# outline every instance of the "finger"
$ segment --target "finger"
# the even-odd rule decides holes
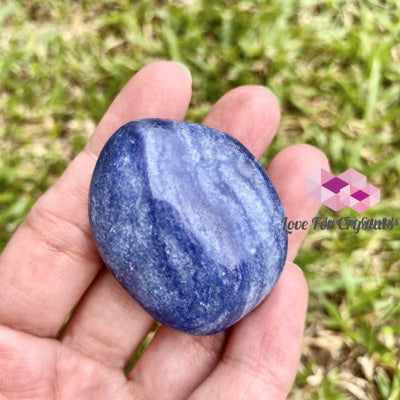
[[[151,344],[139,360],[130,374],[137,391],[142,394],[142,398],[151,398],[151,393],[163,393],[163,399],[186,399],[193,390],[197,386],[206,378],[218,362],[223,350],[227,332],[202,337],[189,335],[163,327],[156,334]],[[222,130],[238,139],[254,153],[259,156],[263,153],[275,134],[278,126],[280,117],[279,106],[274,96],[264,88],[252,86],[244,86],[232,90],[219,100],[211,110],[204,122],[208,126]]]
[[[221,362],[206,381],[194,392],[192,399],[215,398],[255,399],[262,398],[278,400],[286,398],[295,376],[299,359],[307,300],[307,288],[305,280],[299,269],[293,266],[288,262],[276,286],[264,302],[251,313],[234,326]],[[277,190],[284,208],[285,215],[294,220],[301,219],[307,220],[313,217],[320,206],[312,198],[308,199],[305,189],[306,176],[320,167],[329,169],[328,161],[324,155],[314,147],[306,145],[294,145],[283,150],[274,157],[267,170]],[[289,236],[288,251],[288,260],[294,259],[307,231],[299,231]]]
[[[68,314],[95,277],[102,263],[94,244],[89,226],[87,206],[88,189],[97,154],[106,140],[117,127],[130,120],[148,117],[159,117],[179,119],[185,115],[191,96],[191,81],[189,76],[180,65],[170,62],[158,62],[147,66],[137,73],[117,97],[98,126],[94,135],[83,152],[79,154],[56,184],[43,195],[32,209],[28,217],[15,234],[0,258],[0,323],[42,336],[54,336]]]
[[[311,225],[310,222],[317,212],[321,204],[306,194],[306,176],[320,168],[330,170],[329,163],[325,155],[313,146],[302,144],[287,147],[278,153],[271,161],[267,169],[268,174],[273,182],[282,203],[286,217],[290,220],[295,220],[308,221],[307,230],[293,230],[288,236],[288,251],[287,260],[293,261]]]
[[[203,123],[203,124],[228,133],[233,136],[249,149],[256,158],[260,158],[263,154],[275,135],[277,131],[280,121],[280,110],[278,102],[275,96],[266,88],[259,86],[242,86],[232,90],[220,99],[210,111]]]
[[[293,382],[299,359],[307,304],[307,286],[303,275],[299,269],[287,263],[274,289],[264,302],[251,313],[234,326],[221,361],[211,374],[194,392],[189,398],[190,400],[205,399],[226,399],[245,400],[250,399],[285,400]]]
[[[153,398],[151,393],[163,393],[163,400],[172,400],[186,399],[194,389],[204,380],[217,364],[220,358],[228,335],[225,331],[213,335],[203,336],[195,336],[176,331],[164,326],[158,330],[150,344],[129,375],[134,388],[134,392],[140,394],[139,398],[148,399]]]
[[[154,320],[121,286],[109,271],[105,268],[96,278],[81,300],[69,322],[63,330],[60,341],[71,349],[76,350],[88,357],[109,366],[122,369],[128,361],[132,353],[140,344],[154,324]]]

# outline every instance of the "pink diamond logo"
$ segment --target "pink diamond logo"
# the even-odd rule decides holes
[[[333,177],[335,178],[331,179],[323,184],[324,187],[335,193],[339,193],[342,188],[348,185],[348,183],[337,177]]]
[[[367,183],[366,184],[366,179],[365,175],[362,174],[355,170],[351,168],[340,174],[338,177],[346,182],[359,189],[361,189],[365,187]]]
[[[376,204],[380,201],[380,190],[374,186],[366,184],[366,177],[354,169],[350,169],[336,176],[323,169],[319,169],[306,177],[306,193],[311,197],[335,211],[347,206],[361,213],[372,206]]]
[[[368,194],[361,190],[358,190],[358,191],[352,194],[351,196],[357,200],[360,201],[364,200],[365,198],[369,196]]]

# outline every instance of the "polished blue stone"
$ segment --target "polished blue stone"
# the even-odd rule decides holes
[[[253,309],[268,295],[280,276],[287,254],[287,234],[282,228],[283,209],[272,183],[262,167],[246,148],[229,135],[199,124],[160,119],[146,119],[131,122],[121,127],[107,142],[97,162],[90,187],[89,212],[93,234],[100,253],[105,263],[120,283],[153,317],[167,326],[193,334],[209,334],[218,332],[232,325]]]

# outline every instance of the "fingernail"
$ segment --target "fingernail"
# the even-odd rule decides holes
[[[304,275],[304,273],[302,269],[297,265],[294,263],[290,261],[286,261],[286,264],[290,264],[292,266],[296,268]]]
[[[261,85],[256,85],[261,88],[262,88],[270,93],[277,101],[279,104],[279,100],[273,91],[269,87]]]
[[[180,62],[174,61],[175,63],[181,67],[183,68],[188,75],[190,79],[190,80],[192,84],[192,78],[191,73],[188,67],[182,63]]]

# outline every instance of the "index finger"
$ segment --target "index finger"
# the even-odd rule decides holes
[[[54,336],[71,310],[86,290],[103,264],[92,238],[88,217],[87,204],[89,184],[98,154],[108,138],[118,127],[131,120],[152,117],[182,119],[187,111],[191,95],[191,79],[189,73],[179,64],[172,62],[156,62],[145,67],[135,75],[116,98],[99,124],[93,136],[85,148],[70,165],[56,184],[45,193],[33,207],[26,220],[19,228],[0,257],[0,323],[21,330],[43,336]]]

